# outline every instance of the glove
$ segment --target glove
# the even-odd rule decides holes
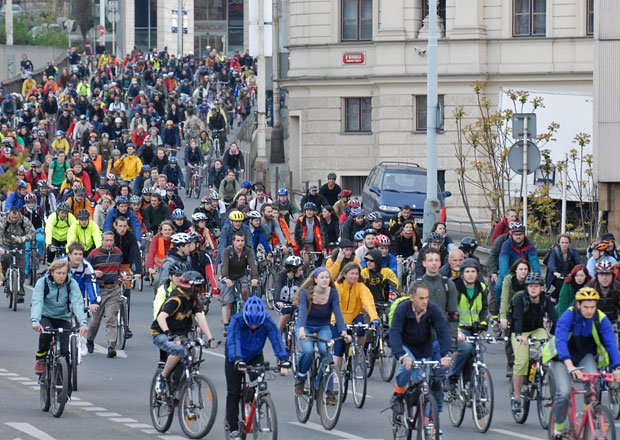
[[[286,360],[281,360],[279,363],[279,368],[288,369],[292,368],[291,367],[291,363],[288,359]]]
[[[380,322],[377,318],[376,320],[373,320],[372,323],[373,327],[377,328],[378,327],[380,326]]]
[[[169,330],[168,330],[164,332],[166,333],[165,334],[169,339],[174,338],[175,335]]]
[[[239,360],[234,363],[235,369],[237,369],[238,370],[247,368],[247,364],[241,360]]]

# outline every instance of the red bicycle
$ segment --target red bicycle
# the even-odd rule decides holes
[[[571,386],[571,392],[567,420],[568,426],[565,427],[563,437],[569,440],[575,440],[579,439],[590,440],[616,439],[614,419],[609,408],[598,401],[597,395],[597,384],[601,380],[605,382],[615,382],[614,374],[610,373],[599,372],[597,373],[582,373],[583,381],[588,383],[588,390],[577,390]],[[583,413],[577,413],[576,408],[577,408],[576,395],[584,395],[587,404]],[[554,439],[554,419],[552,410],[550,417],[548,432],[550,440]]]

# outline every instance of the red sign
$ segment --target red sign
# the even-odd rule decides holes
[[[343,56],[343,64],[365,64],[365,52],[352,52],[348,53],[344,53]]]

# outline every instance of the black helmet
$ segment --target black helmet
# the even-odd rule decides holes
[[[459,248],[464,252],[468,252],[466,253],[472,252],[478,247],[478,243],[476,239],[472,237],[464,237],[461,242]]]
[[[544,283],[541,274],[537,272],[530,272],[526,277],[524,282],[525,286],[531,285],[533,284],[544,285]]]
[[[85,209],[82,209],[77,212],[77,218],[81,220],[82,219],[90,219],[90,215],[89,211]]]
[[[460,270],[462,271],[467,268],[475,268],[479,273],[481,269],[480,267],[480,263],[474,258],[466,258],[460,265]]]
[[[199,272],[195,271],[187,271],[182,274],[181,279],[178,286],[192,293],[197,293],[203,291],[205,282],[204,278]]]
[[[182,263],[176,262],[169,267],[169,274],[172,275],[176,276],[180,276],[184,274],[186,270],[186,268]]]
[[[428,236],[428,240],[427,238],[428,243],[438,243],[443,244],[444,241],[444,237],[440,234],[436,232],[431,232]]]

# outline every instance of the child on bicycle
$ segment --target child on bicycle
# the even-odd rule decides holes
[[[614,370],[616,382],[620,382],[620,353],[611,321],[597,308],[600,295],[596,290],[590,287],[585,287],[578,290],[575,296],[576,305],[566,310],[558,320],[554,338],[545,345],[542,359],[545,364],[550,360],[555,384],[555,392],[552,409],[554,421],[554,426],[548,427],[554,431],[553,436],[555,440],[563,440],[564,422],[567,416],[571,387],[571,380],[582,380],[582,372],[595,373],[600,368],[611,366]]]
[[[178,336],[186,337],[192,329],[194,318],[198,324],[202,332],[208,339],[207,343],[211,349],[217,346],[202,310],[199,297],[204,291],[205,280],[200,274],[194,271],[188,271],[183,274],[176,288],[162,306],[156,318],[151,325],[151,332],[153,336],[153,343],[159,348],[169,354],[164,367],[158,378],[155,390],[159,393],[164,392],[168,386],[167,379],[180,360],[187,355],[188,348],[171,340]]]
[[[278,322],[278,328],[282,333],[290,320],[295,309],[294,302],[298,296],[298,290],[304,281],[303,274],[303,262],[299,256],[291,255],[284,260],[284,270],[278,273],[275,278],[274,287],[274,297],[275,309],[280,314],[280,318]]]
[[[243,312],[233,316],[230,321],[226,344],[226,353],[225,372],[227,388],[226,409],[226,417],[231,440],[235,440],[240,438],[238,430],[239,404],[242,379],[248,365],[256,365],[264,362],[263,349],[268,337],[276,356],[279,360],[280,374],[286,376],[290,367],[289,357],[283,343],[282,336],[273,320],[267,313],[263,302],[258,296],[250,296],[244,305]]]

